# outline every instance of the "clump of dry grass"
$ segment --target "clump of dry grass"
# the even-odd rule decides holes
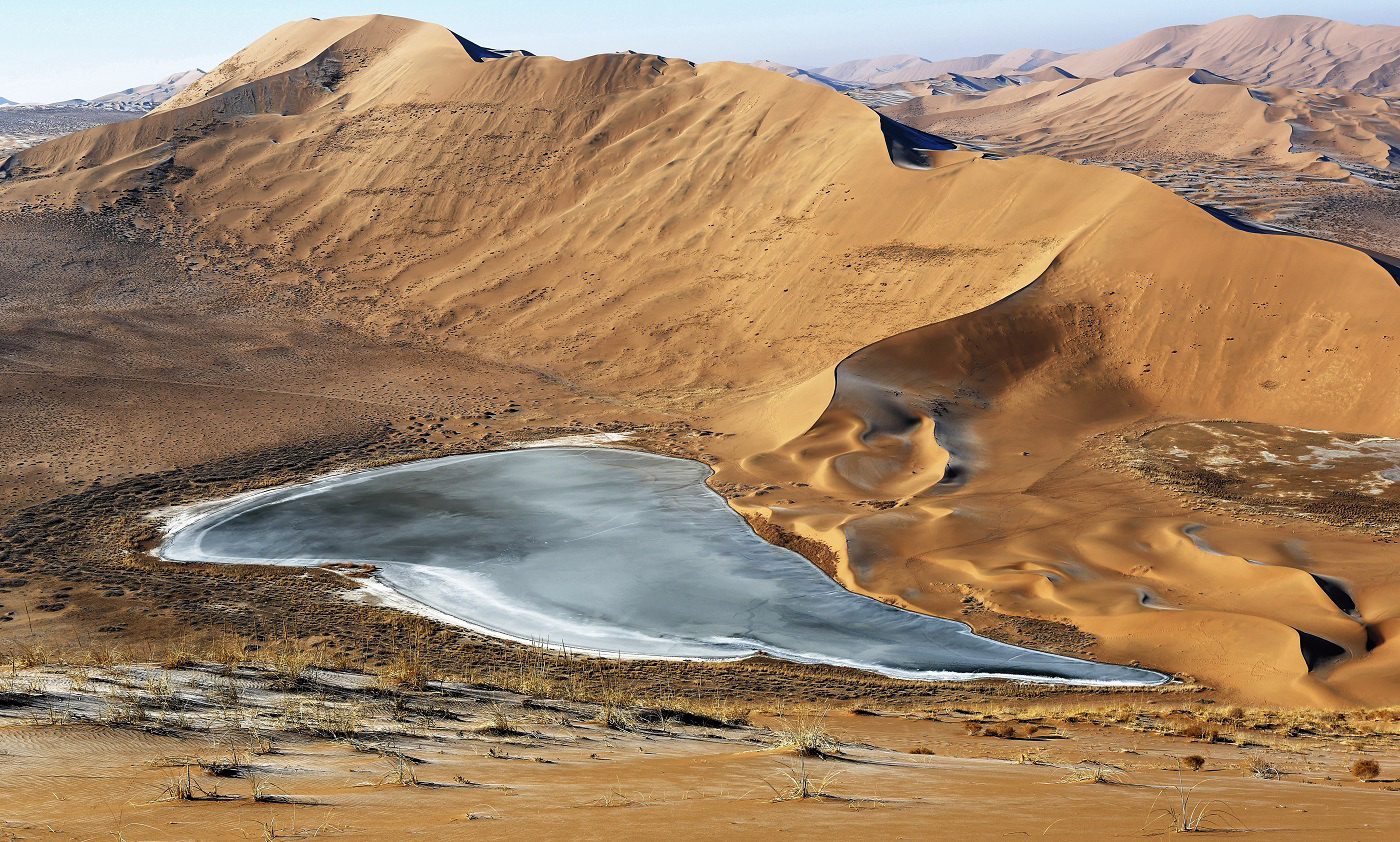
[[[684,697],[669,695],[661,699],[656,699],[638,704],[635,714],[640,718],[654,719],[661,722],[676,722],[682,724],[709,727],[738,727],[750,724],[751,708],[734,701],[725,699]]]
[[[1179,763],[1180,767],[1190,771],[1200,771],[1204,766],[1206,761],[1203,756],[1194,754],[1179,758]]]
[[[779,747],[790,748],[801,757],[822,757],[839,752],[839,743],[828,731],[825,724],[825,713],[817,715],[798,715],[776,734],[776,743]]]
[[[1220,729],[1196,722],[1192,722],[1180,729],[1179,734],[1186,737],[1212,743],[1223,741]]]
[[[395,785],[407,787],[412,786],[421,786],[422,782],[418,779],[412,765],[408,759],[402,756],[389,756],[385,761],[390,769],[381,777],[381,783],[390,783]]]
[[[433,664],[431,659],[429,629],[422,627],[415,627],[412,631],[409,641],[399,647],[390,663],[379,671],[379,680],[387,685],[403,689],[419,691],[426,689],[429,682],[442,678],[441,673]]]
[[[1019,726],[1011,722],[1001,722],[986,724],[975,722],[966,722],[965,727],[966,733],[970,736],[985,736],[1006,739],[1028,739],[1033,737],[1042,730],[1040,725],[1032,725]]]
[[[231,749],[227,755],[216,758],[199,760],[198,764],[205,773],[214,777],[237,778],[244,777],[247,772],[248,755],[236,747]]]
[[[1282,778],[1285,773],[1262,755],[1252,755],[1241,761],[1241,769],[1254,777],[1277,780]]]
[[[290,698],[285,701],[281,714],[283,729],[333,739],[351,739],[364,728],[364,712],[360,705],[352,703],[342,705]]]
[[[251,796],[253,801],[259,803],[294,803],[292,799],[277,785],[258,775],[251,775],[249,779]]]
[[[936,752],[931,748],[925,745],[921,744],[909,749],[908,753],[915,755],[936,755]]]
[[[193,779],[190,766],[185,766],[185,775],[173,779],[161,789],[162,800],[180,800],[191,801],[214,800],[236,800],[239,796],[225,795],[218,792],[217,786],[213,786],[206,789],[202,784]]]
[[[802,799],[831,797],[828,788],[831,783],[840,773],[835,771],[827,774],[819,780],[814,780],[808,773],[803,756],[797,768],[785,767],[782,772],[788,783],[780,787],[775,786],[770,782],[764,781],[775,794],[774,801],[784,801]]]
[[[1156,805],[1162,793],[1153,802],[1153,809],[1144,827],[1144,831],[1157,822],[1165,820],[1172,831],[1178,833],[1228,831],[1244,831],[1244,826],[1225,803],[1217,799],[1203,801],[1195,797],[1195,790],[1201,783],[1186,788],[1179,770],[1174,802],[1163,808],[1157,809]]]
[[[497,703],[493,703],[487,715],[487,723],[475,729],[478,734],[501,737],[520,736],[525,732],[515,728],[504,708]]]
[[[194,653],[184,647],[168,649],[158,662],[163,670],[185,669],[198,663],[198,659]]]
[[[1359,780],[1365,781],[1374,779],[1380,776],[1381,772],[1381,768],[1378,762],[1372,759],[1359,759],[1350,765],[1350,773]]]
[[[291,640],[283,640],[273,648],[265,662],[278,679],[277,684],[286,687],[294,686],[302,681],[308,669],[320,663],[320,654]]]
[[[1068,784],[1086,783],[1118,785],[1126,783],[1127,777],[1123,769],[1109,765],[1092,761],[1086,761],[1073,768],[1068,774],[1057,783]]]
[[[617,704],[604,702],[600,706],[598,721],[606,727],[615,730],[630,730],[636,723],[636,717],[627,708]]]

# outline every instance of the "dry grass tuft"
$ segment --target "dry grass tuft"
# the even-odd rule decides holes
[[[515,727],[504,708],[493,702],[487,715],[487,723],[475,729],[477,734],[500,737],[520,736],[525,733]]]
[[[971,721],[964,724],[968,736],[985,736],[1006,739],[1029,739],[1041,732],[1042,727],[1034,724],[1021,726],[1011,722],[1001,722],[986,724]]]
[[[1127,779],[1126,773],[1120,768],[1093,761],[1087,761],[1073,768],[1071,772],[1057,783],[1072,784],[1085,783],[1118,785],[1125,784]]]
[[[161,789],[162,800],[204,801],[217,800],[236,800],[238,796],[220,794],[216,786],[212,786],[206,789],[203,785],[193,779],[190,766],[185,766],[185,775],[173,779]]]
[[[381,779],[381,783],[409,787],[421,786],[422,782],[418,779],[411,763],[403,757],[392,756],[386,758],[385,762],[389,767],[389,771],[385,773]]]
[[[832,771],[818,781],[811,778],[807,771],[804,758],[799,760],[798,768],[787,767],[782,770],[789,783],[781,787],[776,787],[771,783],[764,781],[775,793],[774,801],[784,801],[801,799],[830,797],[828,790],[829,784],[841,773]]]
[[[1201,723],[1193,722],[1182,728],[1179,733],[1183,736],[1193,739],[1197,739],[1205,742],[1212,743],[1223,741],[1220,730]]]
[[[1240,762],[1242,770],[1255,777],[1266,779],[1279,780],[1286,774],[1266,758],[1261,755],[1251,755]]]
[[[1381,772],[1381,768],[1378,762],[1372,759],[1359,759],[1349,766],[1351,774],[1359,780],[1372,780],[1380,776]]]
[[[287,796],[281,788],[260,776],[253,775],[249,777],[252,801],[259,803],[293,803],[293,799]]]
[[[801,757],[822,757],[839,752],[839,743],[828,731],[825,724],[825,713],[817,715],[798,715],[775,735],[778,747],[791,748]]]
[[[420,691],[426,689],[430,681],[439,680],[443,675],[431,665],[428,648],[429,641],[425,631],[417,630],[409,644],[400,649],[390,663],[380,671],[379,678],[384,684],[402,689]]]
[[[1202,755],[1189,755],[1178,759],[1180,767],[1190,771],[1199,771],[1204,767],[1206,760]]]
[[[1156,805],[1161,793],[1154,799],[1152,812],[1144,826],[1144,832],[1155,823],[1165,820],[1171,830],[1178,833],[1195,832],[1241,831],[1245,829],[1238,818],[1223,801],[1216,799],[1205,801],[1195,798],[1195,790],[1199,783],[1191,787],[1185,787],[1179,770],[1174,801],[1168,807],[1157,809]]]

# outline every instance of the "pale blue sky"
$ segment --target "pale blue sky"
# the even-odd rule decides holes
[[[496,0],[492,2],[313,0],[184,0],[0,0],[3,47],[0,51],[0,96],[23,102],[96,96],[198,66],[206,70],[284,20],[379,12],[438,22],[485,46],[527,49],[568,59],[627,48],[702,61],[770,59],[800,66],[816,66],[898,52],[943,59],[1027,47],[1069,50],[1104,46],[1164,25],[1205,22],[1237,14],[1314,14],[1362,24],[1400,24],[1400,3],[1390,0],[1306,0],[1299,2],[1243,0],[1176,0],[1154,3],[1095,0],[827,0],[525,0]]]

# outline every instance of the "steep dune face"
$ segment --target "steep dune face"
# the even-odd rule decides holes
[[[1391,278],[1360,253],[1326,243],[1244,234],[1134,176],[1031,156],[997,162],[933,152],[928,171],[892,166],[876,114],[836,92],[737,64],[699,65],[641,55],[604,55],[578,61],[488,56],[444,28],[384,16],[290,23],[239,54],[157,112],[133,123],[90,130],[21,152],[4,162],[0,205],[99,209],[188,244],[190,258],[214,252],[356,328],[422,347],[471,352],[533,371],[590,402],[703,423],[730,435],[715,445],[716,483],[739,509],[836,548],[843,584],[915,608],[957,617],[970,600],[1013,617],[1072,621],[1101,636],[1101,655],[1193,673],[1249,699],[1338,702],[1396,697],[1389,679],[1335,680],[1303,641],[1323,639],[1360,664],[1399,655],[1366,651],[1367,632],[1388,608],[1371,539],[1294,534],[1209,514],[1182,518],[1179,500],[1118,465],[1112,446],[1163,422],[1221,417],[1400,436],[1400,386],[1390,372],[1399,295]],[[1359,619],[1337,614],[1274,544],[1312,540],[1316,569],[1339,567],[1358,592]]]
[[[1332,87],[1375,93],[1400,87],[1400,26],[1362,26],[1317,17],[1285,15],[1264,18],[1242,15],[1200,25],[1173,26],[1155,30],[1111,47],[1072,55],[1056,61],[1059,66],[1081,77],[1101,77],[1120,75],[1151,67],[1199,67],[1239,81],[1290,87]]]

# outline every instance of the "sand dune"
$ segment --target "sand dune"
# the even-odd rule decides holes
[[[1400,88],[1400,26],[1362,26],[1318,17],[1287,15],[1262,18],[1244,14],[1206,24],[1171,26],[1152,31],[1110,47],[1075,53],[1025,49],[1004,53],[934,62],[908,54],[845,62],[813,70],[834,79],[878,85],[919,80],[949,73],[989,76],[1032,71],[1052,64],[1076,76],[1099,78],[1122,75],[1150,68],[1186,67],[1203,69],[1242,82],[1289,87],[1333,87],[1373,94]]]
[[[1058,61],[1070,55],[1049,50],[1018,49],[1004,54],[988,54],[979,56],[935,61],[911,55],[893,55],[864,60],[851,61],[815,69],[816,73],[839,80],[877,85],[922,80],[949,73],[971,75],[992,75],[1029,72]]]
[[[138,86],[89,100],[75,99],[55,103],[19,105],[0,97],[0,106],[9,105],[17,107],[0,110],[0,154],[34,145],[48,139],[94,126],[124,120],[150,110],[199,78],[203,71],[194,70],[172,75],[156,83]]]
[[[579,404],[605,405],[624,418],[665,416],[724,432],[704,446],[734,507],[832,547],[842,583],[880,598],[987,627],[995,617],[1076,625],[1100,637],[1098,656],[1192,674],[1243,699],[1336,705],[1400,700],[1395,647],[1367,643],[1390,620],[1385,545],[1333,526],[1249,522],[1218,511],[1181,511],[1192,500],[1134,470],[1125,458],[1140,435],[1164,423],[1221,418],[1400,437],[1400,388],[1391,371],[1400,291],[1368,256],[1334,244],[1244,233],[1137,177],[1036,156],[984,161],[959,151],[931,153],[927,171],[893,166],[875,113],[839,93],[747,66],[616,53],[571,62],[520,56],[493,58],[442,27],[377,16],[289,23],[250,46],[141,120],[83,131],[13,155],[0,165],[3,208],[82,208],[155,232],[189,261],[215,254],[246,271],[248,296],[285,297],[287,312],[315,311],[374,337],[442,353],[475,354],[537,375],[571,396],[534,409],[561,421]],[[1162,82],[1161,109],[1187,84],[1214,107],[1234,109],[1249,92],[1166,73],[1096,84]],[[1358,615],[1342,611],[1303,569],[1347,580]],[[507,375],[482,368],[484,381],[509,390]],[[1090,89],[1095,83],[1069,79],[1039,84]],[[1023,97],[1033,84],[987,95]],[[1305,544],[1307,563],[1281,547]]]
[[[1202,69],[1149,69],[1106,79],[1054,79],[1033,83],[1010,76],[1013,85],[983,79],[984,92],[967,85],[955,90],[939,80],[860,92],[854,96],[898,120],[1001,154],[1046,154],[1070,160],[1110,164],[1145,176],[1198,202],[1258,221],[1283,226],[1393,254],[1400,250],[1400,231],[1394,224],[1394,150],[1400,146],[1400,111],[1394,99],[1335,89],[1297,89],[1236,83]]]
[[[1280,165],[1333,177],[1344,177],[1347,172],[1337,165],[1327,166],[1327,158],[1387,167],[1391,148],[1385,139],[1400,138],[1400,114],[1388,100],[1332,90],[1298,91],[1275,87],[1252,87],[1232,82],[1202,70],[1183,69],[1153,69],[1106,79],[1064,79],[948,95],[927,95],[888,108],[888,115],[927,130],[984,141],[1020,153],[1047,154],[1065,158],[1180,160],[1233,158]]]
[[[859,89],[861,85],[831,78],[815,72],[766,60],[750,62],[752,66],[778,73],[802,81],[811,83],[841,91]]]
[[[1242,15],[1200,25],[1172,26],[1150,32],[1111,47],[1072,55],[1056,61],[1059,66],[1079,76],[1100,77],[1123,74],[1150,67],[1195,67],[1244,82],[1292,87],[1333,87],[1372,93],[1395,89],[1400,83],[1400,26],[1361,26],[1323,18],[1298,15],[1283,15],[1263,18]]]
[[[162,103],[185,89],[203,76],[205,71],[194,69],[173,74],[157,82],[137,86],[81,102],[89,107],[110,108],[121,110],[149,110]]]

